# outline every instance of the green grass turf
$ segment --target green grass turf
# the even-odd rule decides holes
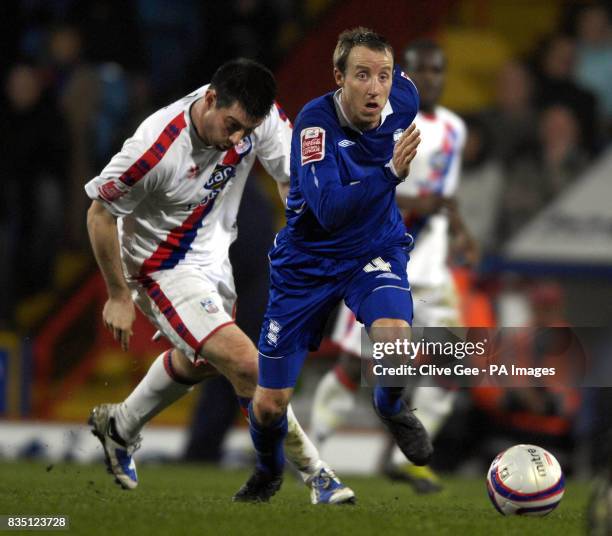
[[[445,492],[434,496],[417,496],[405,484],[394,484],[381,478],[345,477],[344,481],[355,490],[359,500],[355,506],[310,506],[307,490],[289,474],[280,493],[265,505],[232,504],[230,498],[249,475],[245,472],[226,471],[198,465],[141,465],[140,470],[140,487],[130,492],[121,490],[104,471],[103,465],[46,464],[21,462],[17,463],[0,463],[0,514],[43,515],[70,515],[70,535],[162,535],[175,536],[190,534],[232,536],[236,534],[244,535],[289,536],[305,534],[370,535],[508,535],[567,536],[584,533],[586,505],[590,487],[587,483],[569,481],[562,504],[549,516],[541,518],[503,517],[494,510],[486,494],[484,479],[447,478]]]

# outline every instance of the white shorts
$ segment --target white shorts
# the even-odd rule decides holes
[[[450,276],[445,284],[431,288],[412,288],[414,316],[413,325],[421,327],[455,327],[461,325],[461,316],[458,298],[453,280]],[[363,324],[357,321],[351,310],[342,302],[332,335],[332,340],[339,345],[342,350],[352,355],[362,357],[361,348],[363,328]]]
[[[228,260],[221,268],[189,266],[178,266],[170,270],[157,271],[130,283],[134,302],[147,317],[174,346],[195,362],[202,358],[198,355],[201,348],[208,338],[222,327],[234,323],[234,311],[236,295],[231,266]]]
[[[413,325],[421,327],[457,327],[462,325],[462,321],[460,308],[459,299],[453,279],[449,273],[449,278],[441,285],[434,287],[413,287],[412,291],[413,299],[414,318]]]

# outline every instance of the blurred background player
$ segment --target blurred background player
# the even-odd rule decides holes
[[[129,347],[136,305],[172,344],[174,348],[160,354],[141,382],[122,403],[95,406],[88,421],[103,447],[108,468],[122,487],[132,489],[139,484],[132,453],[140,446],[140,430],[150,419],[191,390],[192,386],[218,371],[230,379],[241,405],[246,408],[254,389],[257,375],[256,350],[249,338],[236,326],[233,318],[236,296],[228,249],[236,234],[236,215],[248,175],[256,156],[277,181],[282,200],[286,194],[291,126],[274,101],[276,90],[274,77],[268,69],[253,60],[239,59],[224,63],[214,74],[211,82],[147,118],[102,172],[84,187],[92,200],[87,223],[94,254],[106,283],[108,295],[102,319],[124,351]],[[287,452],[313,491],[313,502],[335,502],[333,494],[320,489],[325,483],[316,477],[327,469],[292,414]],[[353,492],[338,482],[336,489],[353,498]]]
[[[407,229],[415,239],[415,246],[410,255],[408,274],[414,301],[414,326],[447,327],[462,325],[458,297],[448,265],[449,249],[466,264],[473,265],[478,261],[478,250],[460,215],[454,196],[459,182],[462,152],[466,137],[465,123],[458,115],[438,104],[443,91],[446,68],[446,60],[443,50],[435,42],[422,40],[413,43],[406,48],[403,55],[403,68],[419,89],[420,107],[415,122],[421,132],[422,140],[406,181],[398,186],[396,193],[397,204],[402,211]],[[333,337],[343,351],[338,364],[321,379],[314,396],[311,426],[314,439],[321,445],[345,420],[355,403],[356,391],[360,381],[361,363],[356,357],[361,357],[361,335],[363,326],[346,306],[342,305],[336,324]],[[420,386],[416,389],[411,404],[433,438],[452,409],[454,392],[441,388]],[[408,481],[419,492],[437,491],[441,487],[429,468],[409,465],[399,449],[394,449],[391,459],[388,452],[384,455],[383,469],[391,478]]]

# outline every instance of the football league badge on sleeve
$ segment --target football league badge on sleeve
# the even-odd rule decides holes
[[[99,196],[106,201],[110,203],[115,201],[127,193],[129,189],[126,185],[117,180],[112,179],[99,186],[98,191]]]
[[[319,127],[309,127],[302,130],[300,134],[301,154],[301,161],[302,165],[323,160],[325,156],[325,130]]]

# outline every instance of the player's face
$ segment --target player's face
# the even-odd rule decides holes
[[[341,100],[344,111],[351,122],[360,129],[365,130],[376,128],[380,123],[381,114],[390,94],[392,82],[393,58],[389,51],[380,51],[372,50],[364,46],[356,46],[350,52],[347,58],[346,70],[344,74],[335,68],[334,73],[337,84],[342,88]]]
[[[198,133],[206,145],[212,146],[221,151],[226,151],[238,143],[245,137],[252,133],[254,129],[262,123],[264,118],[255,119],[249,116],[237,101],[227,107],[217,107],[215,92],[207,92],[204,98],[197,124]]]
[[[429,112],[436,106],[441,96],[444,87],[446,62],[444,54],[441,50],[420,51],[409,51],[404,68],[406,72],[414,82],[419,92],[420,100],[420,109]]]

